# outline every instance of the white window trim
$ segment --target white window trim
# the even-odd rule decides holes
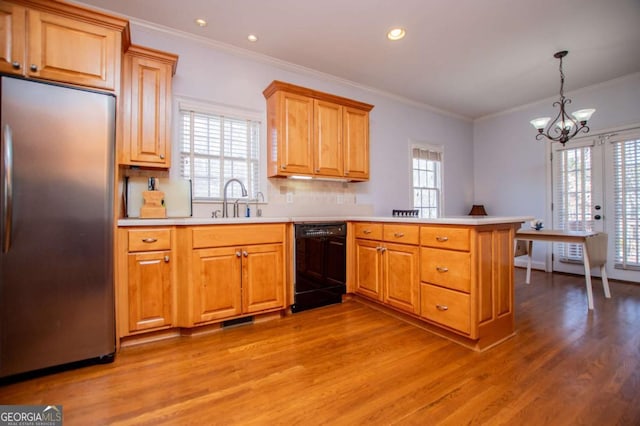
[[[413,150],[414,148],[433,151],[439,153],[441,157],[441,163],[440,167],[441,175],[441,183],[439,205],[439,217],[443,217],[445,209],[444,203],[445,185],[445,178],[444,180],[445,172],[445,158],[444,145],[438,145],[429,143],[425,141],[420,141],[412,139],[409,139],[408,161],[409,167],[409,205],[413,206]]]
[[[240,107],[206,101],[185,96],[174,96],[173,105],[172,132],[173,136],[172,141],[172,158],[176,159],[180,159],[180,109],[188,109],[203,113],[212,114],[225,115],[260,122],[260,167],[259,180],[264,198],[264,203],[268,203],[268,181],[266,177],[267,173],[266,112]],[[180,172],[180,168],[175,163],[170,170],[170,178],[175,179],[182,179]],[[193,200],[194,204],[220,204],[221,200]]]

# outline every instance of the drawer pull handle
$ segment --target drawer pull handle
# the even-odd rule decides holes
[[[368,229],[366,229],[362,231],[364,232],[362,233],[367,234],[371,234],[372,231]]]
[[[446,311],[448,310],[448,306],[444,305],[436,304],[436,306],[437,310],[442,311]]]
[[[398,232],[394,233],[394,235],[397,239],[398,238],[404,237],[404,233],[402,232]]]
[[[437,235],[436,240],[440,242],[444,242],[448,241],[449,238],[445,236],[438,236]]]
[[[442,273],[447,272],[450,270],[446,267],[442,267],[438,266],[436,268],[437,271]]]
[[[146,243],[154,243],[158,241],[157,238],[153,238],[150,237],[142,239],[143,242]]]

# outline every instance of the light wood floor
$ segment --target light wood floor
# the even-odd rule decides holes
[[[270,425],[452,424],[567,425],[640,425],[640,286],[611,282],[613,299],[604,300],[599,279],[594,280],[595,311],[587,312],[583,278],[533,271],[531,285],[524,285],[524,270],[516,269],[517,336],[484,353],[476,353],[354,301],[302,313],[266,323],[229,328],[212,335],[171,340],[122,349],[113,364],[92,366],[0,387],[0,404],[63,404],[65,425],[125,424]]]

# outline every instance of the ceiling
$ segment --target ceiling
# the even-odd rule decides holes
[[[569,50],[569,55],[564,59],[565,93],[640,71],[640,0],[321,0],[81,0],[86,4],[132,18],[176,29],[325,73],[469,119],[476,119],[550,97],[557,97],[559,88],[558,60],[552,57],[557,50]],[[402,41],[387,41],[386,33],[392,26],[403,26],[408,34]],[[205,18],[209,24],[203,29],[194,23],[195,18]],[[260,39],[252,44],[246,39],[251,32]]]

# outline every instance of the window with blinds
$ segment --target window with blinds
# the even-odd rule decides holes
[[[217,114],[199,112],[189,109],[180,109],[180,177],[192,180],[193,194],[194,200],[221,200],[223,196],[223,186],[228,179],[236,178],[243,182],[249,193],[249,198],[254,198],[260,190],[260,134],[260,122],[246,119]],[[240,185],[232,184],[228,189],[228,197],[238,198],[242,197]]]
[[[591,215],[592,207],[592,146],[583,146],[558,151],[554,153],[554,178],[555,184],[553,208],[554,212],[554,228],[570,231],[593,231],[594,222]],[[582,246],[578,244],[558,243],[558,253],[561,261],[576,262],[582,262]]]
[[[615,222],[615,268],[640,270],[640,254],[639,250],[640,232],[640,216],[638,212],[640,205],[640,139],[617,142],[613,142]]]
[[[442,206],[442,159],[443,155],[442,148],[438,147],[413,146],[412,149],[412,174],[413,208],[419,210],[419,216],[422,218],[435,218],[440,217]]]

